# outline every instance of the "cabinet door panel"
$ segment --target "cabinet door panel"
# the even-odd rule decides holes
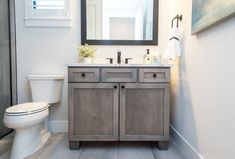
[[[70,115],[71,125],[70,129],[72,133],[71,136],[76,138],[81,141],[116,140],[118,139],[118,88],[114,89],[115,84],[70,84],[70,90],[72,98],[70,100]]]
[[[168,139],[169,126],[168,121],[169,123],[169,105],[168,100],[169,96],[168,91],[169,91],[168,84],[122,84],[120,94],[120,140],[137,140],[148,141],[161,140]]]

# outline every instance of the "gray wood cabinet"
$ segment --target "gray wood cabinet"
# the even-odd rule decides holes
[[[169,124],[163,124],[169,122],[169,107],[167,106],[169,101],[169,84],[121,84],[120,97],[120,141],[148,141],[169,140],[168,132],[169,134]]]
[[[170,68],[118,68],[100,67],[96,68],[76,67],[69,68],[69,133],[70,149],[79,149],[79,141],[158,141],[160,149],[168,149],[169,133],[169,84]],[[88,82],[86,84],[86,77]]]
[[[114,141],[118,140],[118,113],[117,115],[118,109],[118,84],[106,84],[98,83],[100,84],[92,83],[94,84],[84,83],[69,83],[69,103],[70,107],[69,112],[69,137],[71,141]]]

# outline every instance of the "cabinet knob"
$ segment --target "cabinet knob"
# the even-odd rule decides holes
[[[85,73],[82,73],[82,77],[85,77]]]
[[[123,89],[125,89],[125,86],[123,85],[120,87]]]
[[[158,76],[155,74],[153,74],[153,77],[156,78]]]
[[[117,89],[117,86],[115,84],[114,89]]]

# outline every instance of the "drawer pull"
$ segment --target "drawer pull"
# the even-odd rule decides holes
[[[156,78],[158,76],[155,74],[153,74],[153,78]]]
[[[115,84],[114,89],[117,89],[117,86]]]
[[[84,78],[85,77],[85,73],[82,73],[82,77]]]
[[[122,89],[125,89],[125,87],[126,86],[122,85]]]

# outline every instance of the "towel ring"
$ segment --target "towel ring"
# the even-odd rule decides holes
[[[182,21],[183,17],[184,16],[177,14],[179,15],[176,15],[172,20],[171,25],[172,29],[174,25],[174,21],[177,20],[177,29],[179,25],[179,21]]]

